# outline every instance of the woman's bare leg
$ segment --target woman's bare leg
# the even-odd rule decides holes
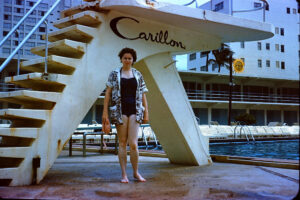
[[[123,124],[121,125],[116,125],[119,142],[119,149],[118,153],[119,161],[122,173],[122,176],[121,183],[127,183],[129,182],[126,171],[127,157],[127,153],[126,146],[127,148],[128,130],[128,118],[126,115],[122,115]]]
[[[136,122],[136,115],[131,115],[128,120],[128,140],[130,148],[130,159],[133,169],[133,174],[134,178],[138,179],[138,181],[145,182],[146,180],[139,174],[138,169],[138,159],[139,155],[138,148],[138,135],[139,123]]]

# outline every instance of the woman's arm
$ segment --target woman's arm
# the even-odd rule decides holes
[[[107,120],[109,120],[108,115],[108,106],[110,99],[112,91],[112,88],[108,87],[106,89],[104,101],[103,111],[102,118],[102,123],[106,121]]]
[[[147,102],[146,95],[147,94],[143,93],[142,100],[142,104],[145,109],[144,111],[144,115],[143,122],[144,124],[148,123],[149,119],[148,106]]]

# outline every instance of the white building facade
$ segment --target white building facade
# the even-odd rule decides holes
[[[245,70],[241,75],[246,76],[287,79],[299,80],[299,55],[300,57],[299,46],[300,37],[299,34],[299,21],[298,4],[296,0],[268,0],[269,7],[268,5],[265,12],[265,22],[273,24],[275,27],[275,36],[269,39],[260,41],[232,43],[228,44],[234,53],[233,57],[243,59],[245,63]],[[264,17],[262,9],[256,11],[242,12],[243,11],[256,9],[263,6],[263,2],[259,0],[214,0],[201,6],[200,8],[210,10],[211,8],[215,11],[239,17],[257,21],[263,21]],[[188,55],[187,67],[188,65],[188,70],[192,70],[206,72],[206,55],[197,52],[197,53]],[[218,68],[215,64],[214,66],[208,66],[208,72],[217,72]],[[223,67],[220,72],[223,73],[228,74],[228,70]],[[214,57],[210,52],[210,59]]]
[[[259,8],[263,7],[263,1],[257,0],[213,0],[203,5],[199,8],[257,21],[263,21],[273,24],[275,29],[275,35],[270,39],[259,41],[231,43],[227,44],[234,53],[233,58],[238,58],[244,60],[245,64],[245,68],[243,72],[238,74],[233,73],[233,100],[231,121],[234,121],[234,117],[245,112],[252,114],[257,119],[257,125],[267,125],[269,122],[276,121],[291,125],[299,122],[299,61],[300,53],[299,49],[300,45],[299,20],[299,3],[295,0],[267,0],[268,4],[265,11]],[[200,124],[206,124],[212,121],[217,121],[222,124],[227,124],[229,88],[229,71],[226,67],[222,66],[219,74],[217,64],[212,64],[206,67],[206,60],[211,59],[215,59],[211,51],[207,59],[205,52],[196,52],[187,55],[187,72],[182,72],[182,79],[186,90],[191,100],[196,115],[200,120]],[[246,12],[248,10],[256,10]]]

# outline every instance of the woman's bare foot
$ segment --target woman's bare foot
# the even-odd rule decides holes
[[[129,183],[129,181],[127,177],[128,176],[123,176],[125,177],[121,177],[123,178],[119,181],[122,183]]]
[[[138,180],[136,181],[142,182],[146,182],[146,178],[145,180],[139,173],[135,174],[134,173],[134,178]]]

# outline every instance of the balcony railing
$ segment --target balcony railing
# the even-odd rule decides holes
[[[232,101],[251,102],[258,102],[279,103],[286,103],[299,104],[300,99],[298,95],[283,95],[265,94],[259,93],[243,92],[245,93],[237,92],[232,92]],[[209,100],[224,101],[228,101],[229,97],[229,92],[225,91],[214,91],[194,90],[186,90],[189,99],[192,100]]]

